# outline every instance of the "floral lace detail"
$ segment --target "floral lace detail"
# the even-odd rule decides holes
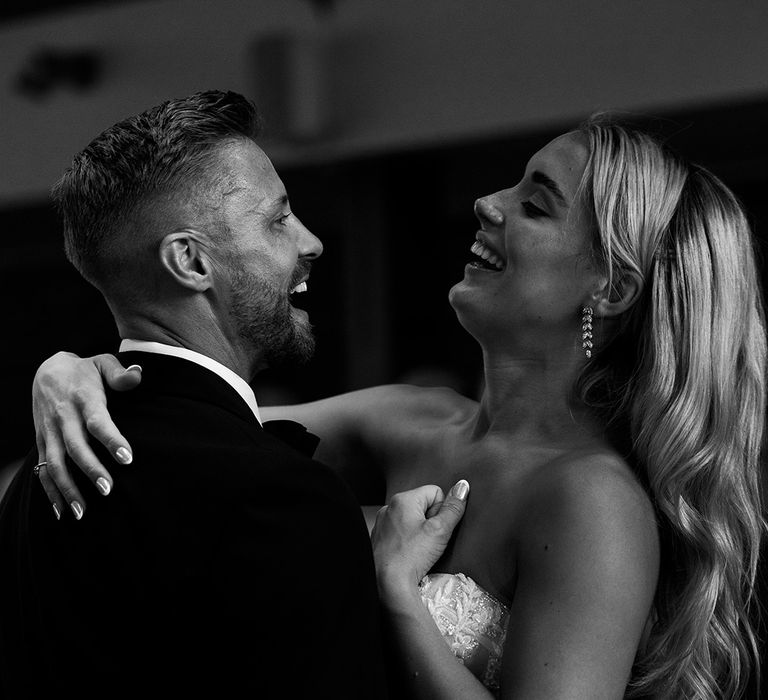
[[[495,694],[498,692],[502,653],[509,620],[509,608],[484,590],[471,579],[463,574],[448,574],[441,573],[426,575],[419,584],[422,599],[444,638],[456,657]]]

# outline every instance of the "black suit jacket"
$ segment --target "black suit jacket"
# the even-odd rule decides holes
[[[239,395],[217,375],[184,359],[132,351],[121,355],[124,364],[139,363],[144,368],[141,386],[132,392],[109,392],[109,411],[135,451],[133,464],[119,467],[98,445],[95,449],[114,477],[114,489],[107,498],[100,496],[75,467],[69,466],[88,502],[85,517],[77,522],[68,511],[58,523],[39,481],[30,473],[38,455],[32,453],[7,492],[0,514],[0,683],[3,698],[52,697],[69,690],[75,697],[271,697],[376,698],[385,695],[379,616],[371,551],[364,520],[352,494],[334,473],[263,430]]]

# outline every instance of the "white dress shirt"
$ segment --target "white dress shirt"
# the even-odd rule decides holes
[[[260,413],[254,392],[245,380],[227,367],[215,360],[200,353],[185,348],[152,341],[142,341],[130,339],[123,339],[119,347],[120,352],[137,351],[167,355],[184,359],[195,363],[213,372],[229,384],[244,400],[260,424],[261,422]]]

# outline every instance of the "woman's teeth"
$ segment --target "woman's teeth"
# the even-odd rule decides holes
[[[476,240],[471,247],[471,252],[475,255],[483,259],[487,263],[493,266],[498,270],[504,270],[504,263],[502,259],[488,248],[481,242]]]
[[[299,284],[293,289],[291,293],[299,293],[306,292],[308,288],[307,285],[306,281]]]

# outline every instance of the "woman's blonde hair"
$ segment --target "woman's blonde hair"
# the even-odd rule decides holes
[[[751,612],[760,542],[765,529],[760,491],[760,455],[764,430],[766,344],[762,298],[749,225],[738,201],[723,183],[703,167],[688,164],[650,135],[599,115],[583,124],[580,131],[588,141],[590,155],[580,190],[596,226],[595,253],[617,291],[630,270],[645,282],[640,298],[620,319],[620,328],[595,351],[578,384],[583,399],[606,412],[610,424],[626,428],[631,459],[655,503],[662,546],[662,560],[650,636],[637,655],[628,697],[727,699],[743,695],[751,672],[759,676],[759,658]]]

